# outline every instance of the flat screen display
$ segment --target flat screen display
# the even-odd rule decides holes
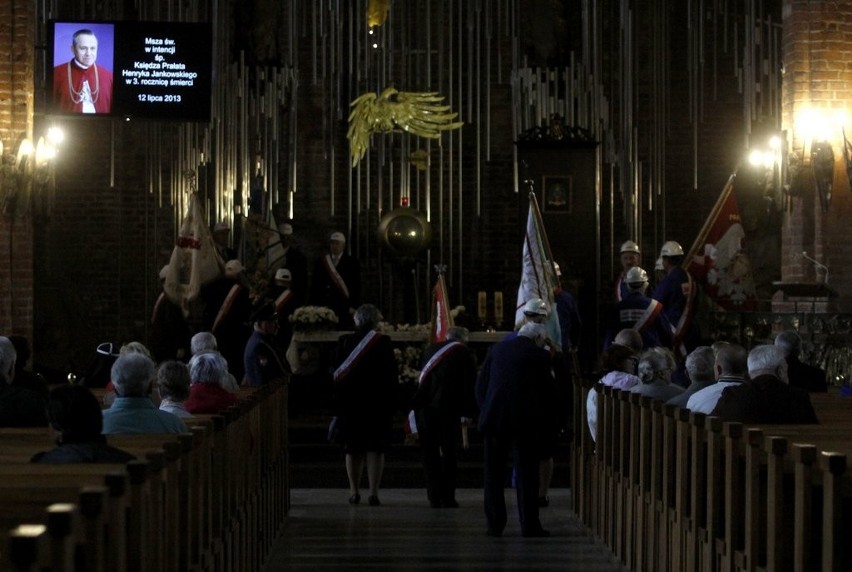
[[[54,70],[48,74],[48,115],[101,117],[117,117],[162,120],[205,121],[210,120],[212,75],[212,31],[210,23],[97,21],[55,21],[49,23],[48,36],[50,42],[48,52]]]

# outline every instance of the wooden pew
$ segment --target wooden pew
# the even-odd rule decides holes
[[[6,540],[17,549],[4,551],[3,562],[9,564],[13,553],[23,559],[35,542],[40,546],[38,566],[44,570],[61,570],[72,552],[68,545],[90,546],[94,554],[90,569],[123,570],[236,570],[260,568],[284,520],[289,500],[287,485],[287,396],[286,379],[261,388],[245,390],[239,404],[220,416],[199,416],[187,420],[191,432],[183,435],[126,435],[109,437],[109,442],[146,460],[126,465],[41,465],[28,463],[33,454],[54,447],[47,429],[0,429],[0,465],[14,482],[17,478],[30,498],[21,514],[3,521],[4,528],[14,531]],[[120,514],[126,515],[126,529],[111,524],[85,527],[85,518],[101,517],[106,522],[117,522]],[[0,495],[14,495],[15,485],[5,486],[0,479]],[[43,481],[25,482],[24,474],[44,473]],[[35,535],[32,528],[20,528],[24,523],[44,527]],[[81,526],[66,525],[69,520],[80,519]],[[100,498],[89,488],[100,486]]]

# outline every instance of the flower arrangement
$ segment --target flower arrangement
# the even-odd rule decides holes
[[[421,348],[414,346],[407,346],[403,349],[399,348],[394,348],[394,355],[396,359],[399,373],[399,381],[401,384],[412,383],[416,383],[420,374]]]
[[[294,330],[299,331],[308,331],[328,329],[334,326],[338,323],[338,317],[330,308],[322,306],[304,306],[295,310],[293,314],[289,316],[289,320],[293,325]]]

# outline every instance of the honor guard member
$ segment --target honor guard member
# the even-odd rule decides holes
[[[675,241],[668,241],[663,244],[660,254],[665,275],[654,291],[652,297],[663,305],[663,316],[667,319],[671,334],[671,347],[680,364],[687,354],[699,345],[700,336],[693,320],[696,306],[695,302],[697,285],[692,277],[682,266],[684,255],[683,247]]]
[[[329,238],[329,252],[317,260],[313,274],[312,300],[314,304],[329,307],[334,311],[338,318],[338,325],[341,330],[352,329],[354,325],[351,316],[360,304],[360,266],[357,259],[345,251],[346,240],[342,232],[333,232]]]
[[[626,274],[631,268],[636,267],[640,264],[641,256],[640,250],[638,244],[631,240],[627,240],[620,246],[620,260],[622,267],[622,271],[616,279],[615,288],[615,301],[619,302],[630,293],[625,280]]]
[[[604,345],[604,349],[608,348],[614,341],[617,334],[624,329],[632,329],[638,331],[642,337],[644,349],[668,344],[670,334],[667,330],[665,318],[662,316],[663,304],[646,296],[648,284],[648,277],[645,270],[637,266],[629,269],[625,276],[624,282],[628,288],[628,293],[621,302],[617,303],[612,309],[608,318]]]
[[[299,249],[294,246],[295,241],[294,237],[293,226],[290,222],[283,222],[278,227],[281,243],[284,249],[284,254],[281,267],[290,271],[291,275],[291,282],[290,286],[296,297],[299,305],[304,304],[307,299],[308,283],[307,258]]]
[[[278,319],[272,303],[268,302],[263,304],[252,316],[254,330],[245,347],[244,358],[245,374],[244,385],[259,386],[289,374],[289,368],[286,364],[284,353],[277,340],[276,336],[278,329]]]

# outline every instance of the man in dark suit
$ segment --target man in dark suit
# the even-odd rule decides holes
[[[507,456],[512,452],[517,482],[517,499],[522,535],[526,537],[547,537],[550,533],[542,528],[539,518],[539,464],[542,454],[541,447],[555,430],[557,416],[553,405],[557,403],[556,383],[552,373],[550,355],[544,348],[548,343],[546,326],[527,322],[515,336],[492,347],[478,376],[476,387],[476,397],[480,410],[479,426],[484,438],[484,502],[488,524],[487,535],[501,536],[507,521],[506,507],[503,491]]]
[[[346,240],[342,232],[333,232],[329,239],[329,253],[318,259],[313,272],[312,303],[316,305],[326,306],[332,309],[338,317],[340,329],[353,329],[352,315],[360,303],[360,266],[356,258],[345,252]]]
[[[413,406],[423,457],[428,501],[433,508],[454,508],[458,506],[455,498],[457,463],[456,451],[461,437],[461,417],[471,418],[475,417],[474,388],[476,377],[476,360],[474,354],[466,347],[469,335],[466,328],[450,327],[447,333],[447,340],[430,346],[424,354],[423,366],[413,400]]]
[[[828,389],[825,371],[820,368],[801,362],[799,358],[801,350],[801,339],[796,331],[783,331],[776,336],[774,344],[785,353],[788,371],[789,386],[801,388],[809,392],[820,392],[825,393]]]
[[[732,421],[746,423],[785,424],[800,424],[819,423],[807,392],[802,389],[790,386],[787,382],[787,366],[784,355],[780,348],[767,344],[754,347],[748,355],[749,380],[742,383],[725,388],[711,414],[725,421]]]
[[[295,242],[292,223],[288,222],[283,222],[278,227],[282,246],[284,250],[284,255],[281,267],[290,271],[291,275],[291,288],[296,297],[296,303],[299,305],[306,303],[308,290],[308,276],[307,259],[305,255],[295,246]]]

